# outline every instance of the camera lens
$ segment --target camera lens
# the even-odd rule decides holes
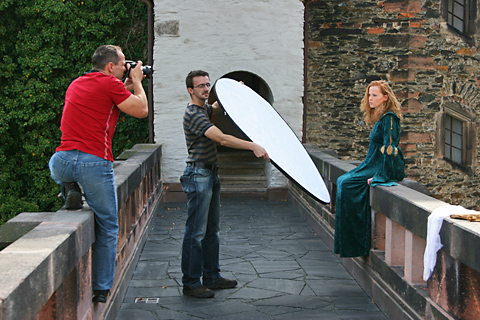
[[[124,75],[123,80],[127,78],[129,76],[130,72],[131,69],[136,67],[138,63],[130,60],[126,60],[125,64],[126,70],[126,71]],[[142,71],[146,78],[148,79],[150,78],[153,71],[151,66],[146,65],[142,67]],[[130,66],[130,68],[128,68],[127,64],[131,65]]]
[[[150,78],[152,73],[153,73],[153,71],[151,67],[152,66],[143,66],[142,70],[144,75],[145,75],[148,80]]]

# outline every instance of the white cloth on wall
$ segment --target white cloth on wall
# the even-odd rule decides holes
[[[424,256],[424,265],[423,280],[426,281],[430,278],[436,264],[437,253],[443,246],[441,242],[440,233],[444,218],[449,216],[453,214],[463,214],[475,212],[475,211],[466,209],[461,206],[446,205],[440,207],[436,209],[429,215],[427,223],[427,233],[426,246]]]

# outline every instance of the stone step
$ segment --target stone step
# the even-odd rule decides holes
[[[220,176],[220,180],[223,185],[249,185],[262,186],[266,187],[266,177],[264,176],[252,175],[228,175],[224,176]]]
[[[222,192],[235,193],[233,192],[244,193],[257,193],[265,192],[267,189],[267,179],[265,173],[265,160],[256,158],[252,152],[239,150],[234,150],[222,148],[220,149],[218,154],[219,172],[222,189],[221,187]]]
[[[249,162],[264,163],[265,160],[256,157],[253,152],[249,151],[242,151],[244,150],[236,151],[231,149],[229,149],[233,151],[219,151],[218,154],[218,159],[219,163],[230,163]],[[220,149],[223,150],[225,149]]]
[[[245,163],[219,163],[219,173],[221,176],[232,175],[265,175],[264,171],[265,167],[263,163],[254,163],[249,162]]]
[[[255,186],[240,186],[242,187],[236,186],[226,186],[222,185],[221,188],[221,192],[223,193],[227,193],[237,195],[241,195],[247,193],[265,193],[267,190],[267,188],[263,187],[260,188]]]

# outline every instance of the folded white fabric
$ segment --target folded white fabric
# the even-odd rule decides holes
[[[474,210],[468,210],[461,206],[446,205],[440,207],[436,209],[429,215],[427,223],[427,233],[426,246],[424,256],[424,265],[423,280],[426,281],[430,278],[436,264],[437,253],[443,246],[441,242],[440,236],[440,232],[443,222],[444,218],[449,216],[453,214],[461,214],[470,213]]]

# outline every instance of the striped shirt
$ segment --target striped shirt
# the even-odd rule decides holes
[[[213,109],[211,105],[205,104],[205,108],[193,104],[187,106],[183,119],[183,125],[188,153],[187,162],[204,162],[210,164],[217,164],[217,152],[215,142],[204,135],[207,130],[214,125],[210,120]]]

